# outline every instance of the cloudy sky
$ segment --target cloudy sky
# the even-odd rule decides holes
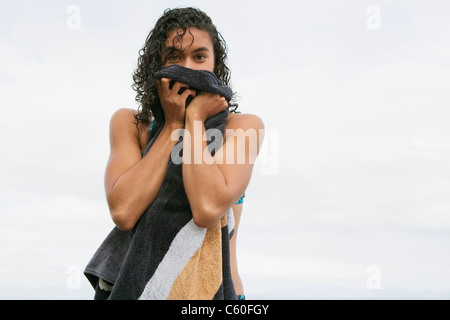
[[[197,6],[209,14],[228,43],[233,89],[238,93],[241,112],[258,114],[266,122],[266,140],[247,192],[238,240],[239,267],[248,298],[292,299],[307,298],[450,298],[450,172],[449,85],[450,63],[450,5],[445,1],[362,1],[358,0],[336,1],[228,1],[219,5],[217,1],[14,1],[0,0],[0,272],[0,299],[91,299],[94,291],[81,273],[94,252],[113,226],[104,197],[103,176],[109,150],[108,129],[111,114],[120,107],[136,108],[131,75],[136,65],[138,51],[164,9],[180,6]]]

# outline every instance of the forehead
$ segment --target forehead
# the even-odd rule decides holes
[[[184,34],[183,29],[180,28],[172,30],[169,33],[166,42],[166,47],[170,47],[174,46],[179,49],[186,49],[189,47],[213,47],[212,43],[211,38],[208,32],[194,27],[189,27],[191,28],[187,28],[185,34],[181,37],[177,35]]]

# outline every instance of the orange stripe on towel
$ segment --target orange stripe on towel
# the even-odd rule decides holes
[[[168,298],[170,300],[212,300],[219,289],[223,281],[222,268],[222,237],[221,230],[227,223],[226,214],[214,227],[207,229],[202,246],[192,257],[175,280]]]

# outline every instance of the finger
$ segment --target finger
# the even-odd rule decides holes
[[[169,83],[169,90],[173,90],[172,89],[176,81],[172,79]]]
[[[157,90],[158,94],[160,97],[163,96],[163,92],[162,88],[161,79],[157,79],[156,78],[155,83]]]
[[[190,96],[195,97],[197,95],[197,91],[194,89],[183,87],[182,87],[178,93],[179,95],[184,96]]]
[[[187,108],[194,98],[192,95],[190,95],[186,98],[185,103],[185,108]]]
[[[221,100],[223,108],[224,109],[226,109],[228,106],[228,100],[227,102],[226,98],[223,97],[221,98],[222,102]]]
[[[185,89],[190,88],[188,85],[180,82],[177,82],[175,81],[172,86],[171,88],[172,92],[174,92],[181,95],[183,93]],[[185,88],[182,90],[180,89]]]
[[[197,93],[197,91],[192,89],[185,89],[181,96],[181,98],[185,100],[185,107],[189,107],[188,106],[192,101],[195,97]]]
[[[155,81],[158,87],[158,82],[159,82],[159,89],[161,89],[165,92],[170,90],[170,83],[172,80],[168,78],[162,78],[158,81]]]
[[[179,91],[177,93],[178,95],[182,95],[183,93],[187,88],[185,87],[181,87]]]

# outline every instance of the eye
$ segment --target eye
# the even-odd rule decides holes
[[[198,60],[202,60],[206,59],[206,55],[200,54],[196,56],[195,59]]]
[[[171,54],[173,55],[168,55],[167,57],[167,61],[172,61],[170,62],[176,61],[180,58],[178,57],[180,56],[176,55]]]

